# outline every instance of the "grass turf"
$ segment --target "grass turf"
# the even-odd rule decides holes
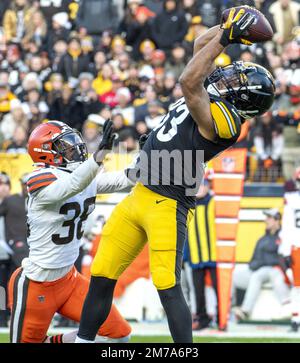
[[[211,337],[195,337],[194,340],[195,343],[216,343],[220,342],[221,343],[300,343],[300,339],[292,338],[241,338]],[[132,343],[172,343],[171,338],[164,336],[133,336],[131,340]],[[0,334],[0,343],[6,343],[10,340],[8,334]]]

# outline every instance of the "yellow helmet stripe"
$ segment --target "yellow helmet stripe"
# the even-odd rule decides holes
[[[217,103],[219,106],[225,113],[229,119],[229,122],[231,126],[231,129],[233,129],[234,136],[237,133],[236,126],[235,122],[230,111],[228,109],[226,105],[222,102],[217,102]]]
[[[211,103],[211,111],[217,130],[219,137],[229,139],[233,137],[234,135],[233,130],[230,129],[230,124],[231,126],[229,119],[224,111],[217,103]]]

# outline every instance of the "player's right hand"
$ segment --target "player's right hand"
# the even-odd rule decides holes
[[[113,142],[115,138],[113,123],[111,120],[106,120],[103,127],[103,132],[102,139],[99,145],[98,149],[99,150],[94,153],[94,158],[97,163],[101,163],[104,159],[107,154],[112,148]]]
[[[229,13],[227,20],[221,25],[221,29],[223,29],[223,33],[220,40],[220,44],[225,47],[230,44],[237,43],[242,43],[247,45],[251,45],[252,43],[241,37],[253,23],[255,20],[255,16],[249,12],[247,12],[245,8],[238,10],[236,8],[232,8]]]

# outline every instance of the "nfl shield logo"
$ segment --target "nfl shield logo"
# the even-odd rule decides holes
[[[234,171],[235,167],[235,159],[232,157],[224,157],[222,160],[222,168],[224,172],[228,172],[229,173]]]

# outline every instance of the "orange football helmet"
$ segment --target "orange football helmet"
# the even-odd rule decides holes
[[[86,144],[85,144],[81,135],[77,130],[73,129],[64,123],[57,121],[50,121],[37,126],[32,132],[28,141],[28,152],[35,164],[36,163],[43,163],[49,165],[66,167],[68,164],[82,162],[86,160],[88,156]]]

